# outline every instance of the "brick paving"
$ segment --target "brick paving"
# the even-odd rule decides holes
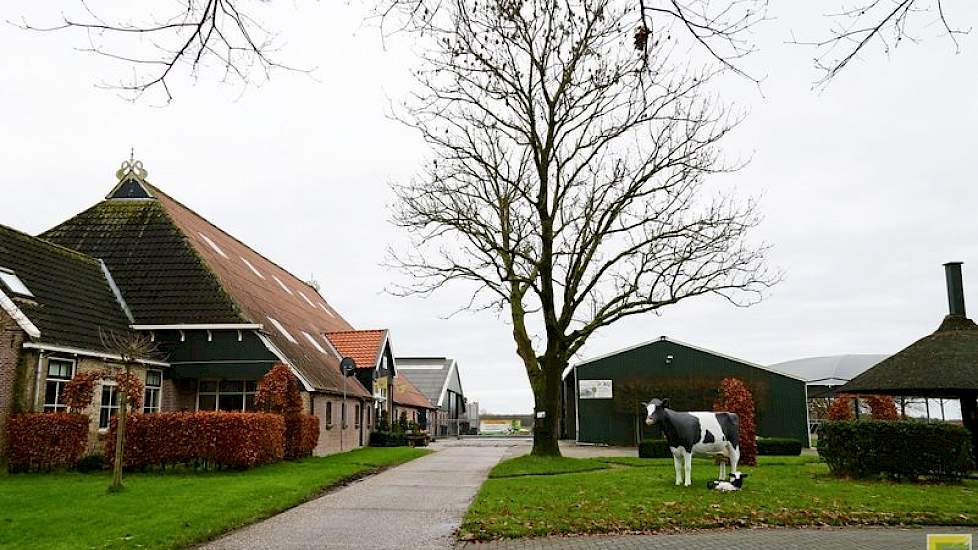
[[[458,543],[456,550],[659,550],[666,549],[689,550],[788,550],[812,548],[820,550],[869,550],[926,549],[926,533],[971,533],[978,543],[978,529],[954,527],[925,527],[912,529],[890,528],[828,528],[806,529],[751,529],[699,532],[679,534],[542,538],[492,542],[488,543]]]

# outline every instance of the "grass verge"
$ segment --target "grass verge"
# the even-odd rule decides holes
[[[958,484],[942,485],[840,480],[830,476],[824,463],[804,457],[760,457],[760,467],[741,469],[749,474],[743,490],[732,494],[706,490],[706,483],[716,476],[717,468],[710,460],[694,460],[692,487],[675,487],[673,459],[602,458],[586,460],[587,465],[596,460],[616,465],[609,469],[574,471],[570,463],[578,459],[561,458],[551,475],[542,475],[537,461],[530,475],[490,475],[465,518],[459,535],[466,541],[571,534],[646,532],[741,526],[879,525],[915,524],[978,525],[978,481],[968,480]],[[519,458],[499,464],[496,470],[510,474],[521,470],[511,464]]]
[[[108,494],[110,473],[84,474],[70,472],[47,474],[21,474],[0,476],[0,549],[144,548],[149,549],[176,549],[212,539],[226,532],[268,517],[303,502],[340,483],[375,470],[409,461],[424,455],[429,451],[410,448],[367,448],[332,456],[284,462],[245,471],[190,473],[133,473],[126,476],[124,493]]]
[[[541,457],[530,455],[525,455],[500,463],[491,471],[489,477],[494,479],[536,475],[556,475],[605,469],[609,467],[603,460],[590,459],[578,459],[563,457]]]

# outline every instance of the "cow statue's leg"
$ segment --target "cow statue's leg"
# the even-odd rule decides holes
[[[691,477],[692,457],[692,453],[684,453],[685,469],[685,486],[691,486]]]
[[[682,465],[681,461],[682,457],[683,448],[679,447],[670,449],[674,458],[674,462],[676,478],[675,484],[678,486],[682,483],[681,471]]]
[[[739,446],[736,447],[731,444],[728,444],[728,449],[731,468],[731,474],[735,474],[738,473],[738,464],[740,455]]]

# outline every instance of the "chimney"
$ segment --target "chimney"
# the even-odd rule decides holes
[[[949,306],[949,315],[965,317],[965,307],[961,269],[962,262],[949,262],[944,264],[945,270],[947,290]]]

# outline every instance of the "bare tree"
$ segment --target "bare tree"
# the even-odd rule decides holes
[[[119,357],[123,367],[123,376],[117,376],[117,388],[119,399],[112,482],[109,488],[110,492],[117,492],[122,490],[124,455],[126,431],[130,398],[129,393],[133,380],[132,368],[142,360],[154,358],[158,355],[156,344],[149,336],[131,331],[121,333],[100,330],[100,337],[103,347],[106,351]],[[134,402],[138,403],[142,396],[134,396]]]
[[[828,36],[822,39],[806,41],[792,39],[792,43],[816,48],[815,66],[822,74],[815,86],[823,86],[829,82],[852,62],[874,45],[887,54],[904,41],[915,43],[921,41],[917,33],[936,24],[950,41],[956,54],[960,51],[958,36],[969,33],[970,29],[962,29],[951,24],[947,11],[945,0],[858,0],[856,4],[826,15],[831,22]]]
[[[395,222],[413,235],[414,247],[391,257],[414,280],[393,290],[398,294],[426,295],[456,281],[475,285],[467,309],[498,309],[512,325],[516,352],[525,367],[535,398],[534,454],[558,455],[558,409],[562,372],[592,334],[627,317],[655,311],[693,296],[719,295],[738,305],[752,304],[777,277],[764,270],[764,247],[752,247],[744,238],[757,221],[752,203],[740,206],[731,197],[708,197],[701,188],[706,175],[737,168],[720,158],[716,145],[738,121],[710,101],[705,86],[719,70],[675,70],[666,47],[645,55],[628,46],[637,20],[634,10],[618,7],[614,1],[491,0],[478,3],[456,0],[444,3],[439,18],[429,22],[423,67],[417,74],[420,92],[405,104],[400,119],[417,130],[432,149],[433,159],[413,182],[398,186]]]
[[[254,81],[256,72],[266,79],[275,68],[295,69],[275,61],[274,35],[253,14],[255,6],[268,3],[243,0],[182,0],[167,4],[158,15],[159,4],[148,4],[143,15],[130,23],[116,14],[107,18],[95,12],[85,0],[78,0],[85,15],[78,18],[62,15],[62,20],[54,25],[40,26],[24,20],[17,24],[24,29],[47,32],[76,30],[84,32],[89,44],[80,51],[96,54],[129,64],[133,70],[132,79],[115,83],[102,83],[102,87],[125,92],[130,99],[137,99],[150,91],[159,90],[167,103],[173,99],[171,82],[182,71],[195,79],[206,65],[219,72],[222,81],[245,85]]]

